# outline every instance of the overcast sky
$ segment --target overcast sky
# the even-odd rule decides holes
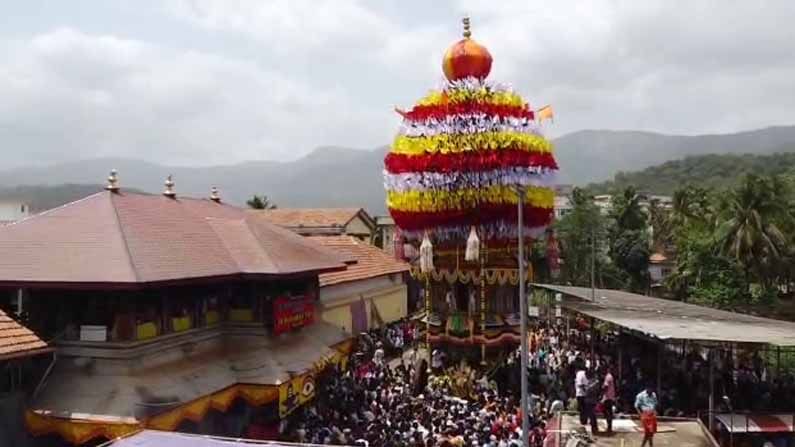
[[[460,18],[465,14],[472,16],[473,38],[488,47],[494,58],[491,79],[510,83],[535,106],[552,103],[557,113],[550,137],[582,129],[639,129],[673,133],[721,133],[795,122],[795,0],[770,1],[564,1],[508,0],[466,1],[225,0],[89,1],[0,0],[0,167],[107,156],[140,158],[167,164],[203,165],[267,159],[288,160],[299,158],[320,145],[372,148],[388,143],[399,124],[393,106],[409,107],[442,79],[441,58],[444,50],[461,36]]]

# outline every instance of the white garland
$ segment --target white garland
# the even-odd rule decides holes
[[[474,77],[468,77],[451,81],[444,79],[438,89],[442,91],[461,90],[477,91],[484,88],[490,92],[501,93],[514,93],[514,90],[510,84],[506,83],[500,83]]]
[[[487,188],[493,186],[519,186],[550,187],[555,185],[557,171],[546,167],[511,167],[485,171],[454,172],[448,173],[424,172],[411,172],[396,174],[392,174],[384,170],[384,186],[387,191],[402,192],[414,190],[423,191],[449,191],[466,188]]]
[[[421,121],[405,120],[401,123],[399,134],[409,137],[429,137],[439,135],[468,135],[489,132],[505,132],[522,133],[542,136],[536,123],[527,118],[511,117],[503,117],[481,113],[474,113],[470,114],[459,114],[446,116],[442,119],[430,118]]]
[[[483,240],[510,238],[517,238],[518,225],[500,221],[476,226],[479,236]],[[469,233],[473,225],[460,225],[458,226],[444,226],[434,227],[432,231],[433,238],[438,241],[461,240],[466,240]],[[525,226],[523,235],[528,238],[537,238],[541,236],[545,233],[547,226]],[[426,230],[408,231],[403,230],[400,234],[408,241],[415,241],[422,240]]]

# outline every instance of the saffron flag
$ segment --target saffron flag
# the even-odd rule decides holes
[[[554,123],[554,119],[553,110],[550,104],[542,107],[535,111],[535,116],[539,124],[544,121],[542,120],[549,119]]]

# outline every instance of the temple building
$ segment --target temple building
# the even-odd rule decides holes
[[[401,319],[407,316],[408,310],[407,296],[410,265],[406,262],[396,259],[379,248],[363,242],[351,236],[314,236],[309,239],[329,249],[355,260],[346,270],[321,274],[319,278],[320,290],[320,313],[323,320],[353,334],[357,334]]]
[[[52,340],[57,356],[25,414],[26,429],[35,437],[78,445],[97,442],[144,428],[240,437],[250,432],[251,424],[274,424],[314,396],[313,376],[332,362],[344,363],[351,348],[350,334],[318,317],[319,275],[343,271],[354,261],[294,232],[253,217],[251,212],[223,203],[215,189],[208,199],[178,197],[170,177],[161,196],[122,191],[114,171],[105,191],[0,228],[0,294],[26,314],[28,326],[45,340]]]
[[[25,401],[35,394],[41,383],[41,371],[54,362],[56,357],[49,355],[54,350],[29,329],[24,326],[10,315],[2,310],[0,305],[0,416],[0,446],[23,446],[26,441],[25,434],[19,428],[24,426],[23,419],[23,406]]]
[[[291,230],[304,236],[319,235],[346,235],[355,237],[360,240],[372,243],[376,233],[376,221],[362,208],[278,208],[274,209],[250,211],[271,223]]]

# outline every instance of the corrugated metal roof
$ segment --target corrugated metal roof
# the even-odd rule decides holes
[[[238,439],[218,437],[202,435],[195,435],[176,432],[166,432],[150,430],[144,430],[130,436],[113,441],[109,446],[116,447],[224,447],[257,446],[285,447],[292,446],[314,446],[314,444],[303,444],[272,441],[261,441],[245,439]]]
[[[535,286],[565,294],[563,306],[576,312],[663,340],[694,340],[708,342],[722,342],[767,344],[779,346],[795,346],[795,323],[726,311],[675,301],[645,296],[618,290],[596,289],[595,293],[596,301],[591,302],[591,288],[561,286],[544,284],[536,284]]]
[[[48,345],[29,329],[23,326],[0,310],[0,360],[19,357],[24,357],[44,352],[49,351]]]
[[[210,200],[119,192],[115,193],[105,191],[0,228],[0,282],[113,283],[142,283],[241,274],[280,275],[328,271],[345,268],[339,257],[320,246],[278,226],[254,218],[243,209]]]

